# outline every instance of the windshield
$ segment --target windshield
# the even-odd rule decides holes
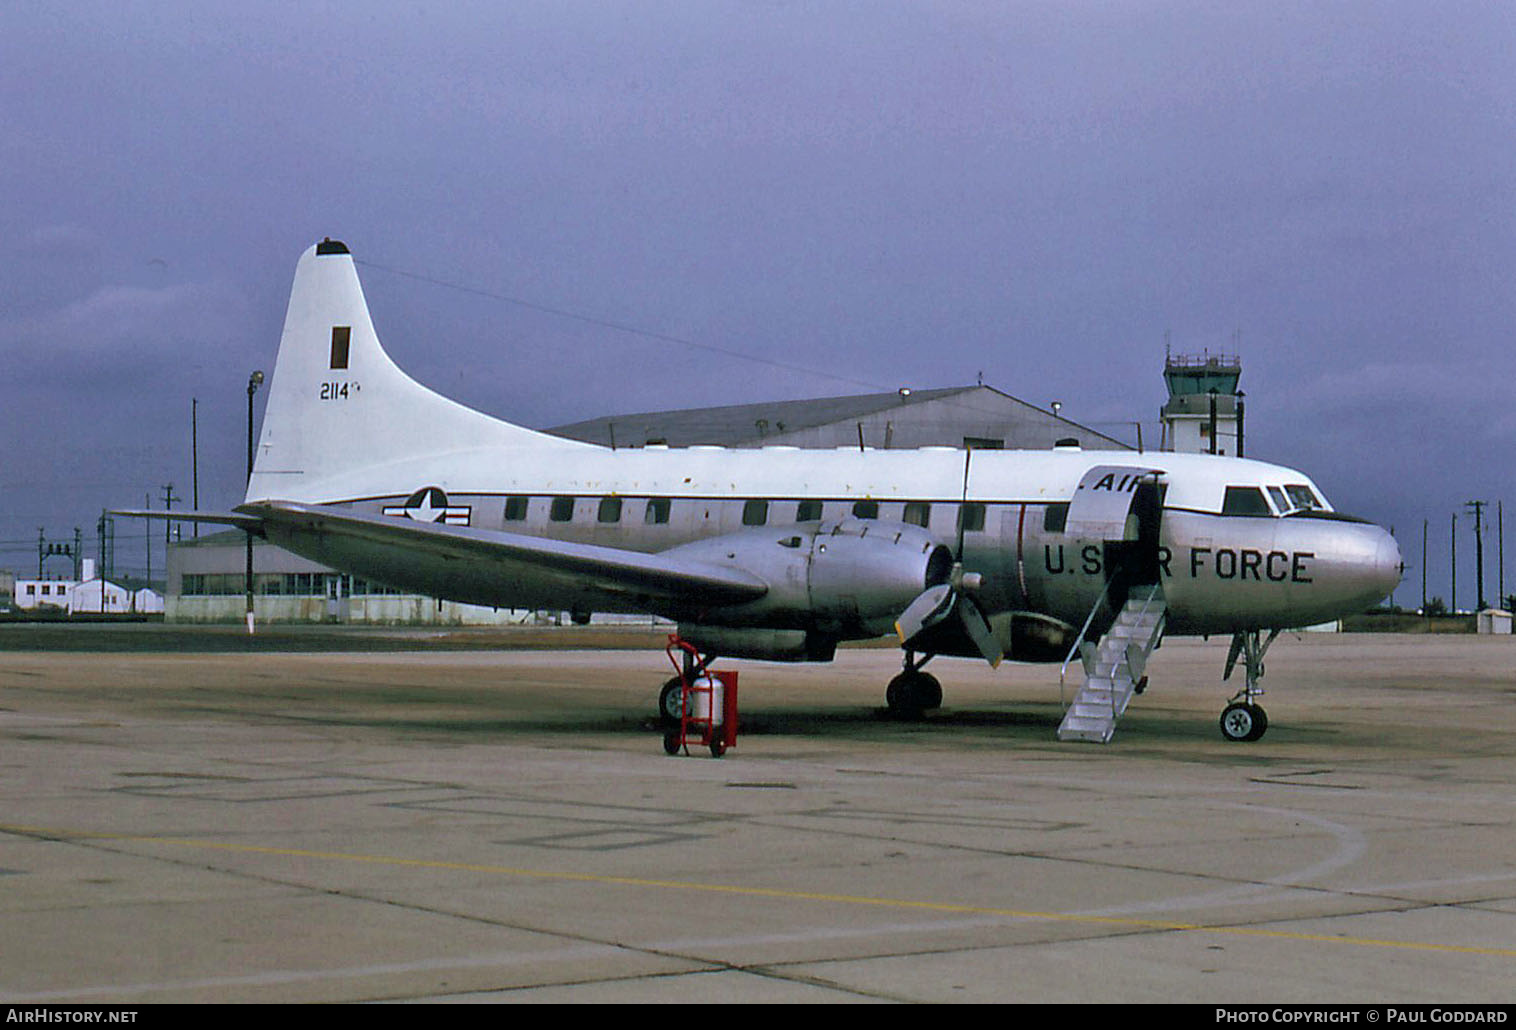
[[[1326,507],[1309,486],[1301,484],[1285,485],[1285,490],[1293,504],[1294,508],[1298,510],[1317,510]]]

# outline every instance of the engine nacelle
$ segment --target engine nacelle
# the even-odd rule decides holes
[[[678,624],[678,636],[701,652],[729,658],[741,658],[781,662],[830,662],[835,655],[837,639],[815,631],[798,629],[761,629],[685,623]]]
[[[697,621],[701,626],[754,627],[803,630],[836,640],[867,638],[889,632],[900,613],[926,588],[949,580],[953,564],[952,552],[920,527],[878,520],[851,519],[741,532],[684,545],[666,552],[711,563],[734,565],[761,578],[769,587],[769,593],[757,601],[704,613]],[[802,644],[798,640],[783,650],[816,650],[816,643]]]

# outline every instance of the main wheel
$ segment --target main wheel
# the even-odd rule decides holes
[[[931,710],[941,708],[943,693],[940,683],[933,675],[918,672],[916,682],[917,697],[922,708],[926,710]]]
[[[658,713],[661,723],[666,727],[676,727],[682,723],[683,693],[683,685],[680,677],[674,677],[665,684],[660,691],[658,703]]]
[[[1268,725],[1266,713],[1260,706],[1244,702],[1233,702],[1223,711],[1219,723],[1222,734],[1230,742],[1249,742],[1259,740],[1264,734]]]
[[[940,707],[942,699],[941,685],[932,675],[916,671],[905,671],[893,678],[887,686],[886,699],[890,712],[897,717],[911,719],[920,718],[924,711]]]

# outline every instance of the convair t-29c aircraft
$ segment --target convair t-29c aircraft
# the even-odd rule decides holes
[[[885,694],[891,709],[912,715],[941,704],[941,688],[921,667],[935,655],[1065,662],[1078,657],[1084,680],[1062,734],[1104,741],[1132,692],[1145,684],[1142,665],[1163,634],[1231,634],[1227,676],[1241,658],[1247,678],[1220,721],[1228,739],[1258,739],[1267,724],[1256,699],[1264,651],[1279,631],[1358,612],[1390,593],[1402,574],[1398,545],[1382,528],[1333,511],[1309,477],[1283,466],[1211,455],[1083,451],[1076,446],[1030,451],[607,448],[543,434],[489,417],[430,391],[403,373],[380,347],[348,247],[330,239],[307,250],[298,263],[246,502],[220,521],[242,526],[297,554],[359,576],[418,593],[490,606],[656,614],[677,621],[679,634],[706,656],[830,661],[839,642],[898,633],[905,665]],[[678,696],[666,685],[659,705],[677,712]]]

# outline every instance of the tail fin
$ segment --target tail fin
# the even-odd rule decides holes
[[[376,493],[387,489],[376,474],[385,466],[433,455],[482,448],[520,447],[569,449],[589,446],[506,423],[443,397],[407,376],[385,353],[374,330],[352,257],[346,245],[329,239],[308,249],[299,259],[272,380],[247,500],[278,499],[314,502],[364,494],[363,483],[373,479]]]

